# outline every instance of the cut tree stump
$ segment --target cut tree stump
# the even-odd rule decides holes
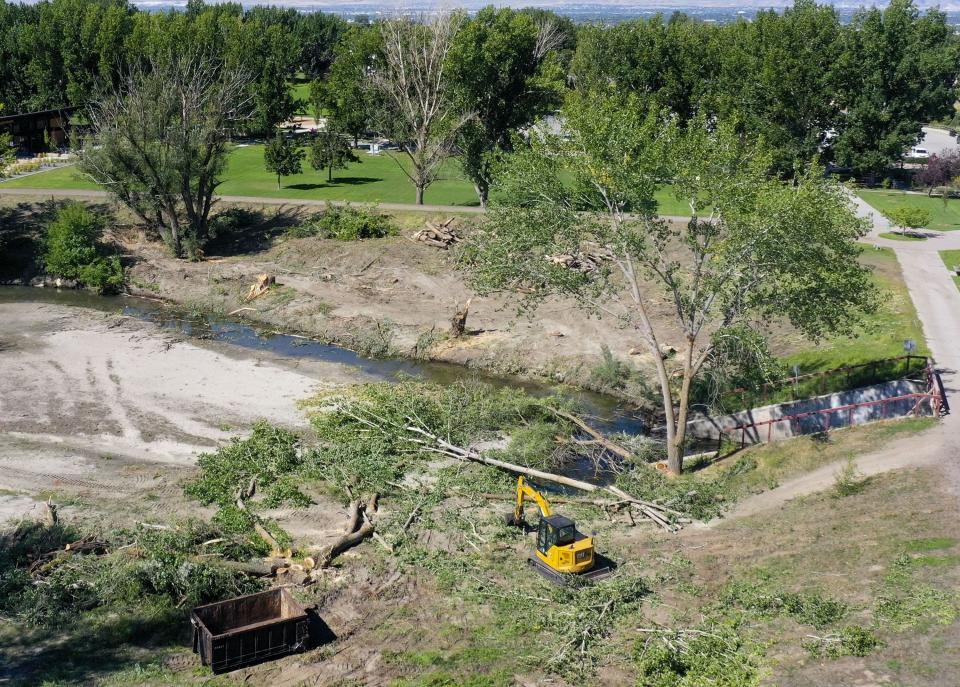
[[[462,308],[457,309],[451,321],[451,335],[455,338],[462,336],[465,332],[468,314],[472,299],[468,299]]]

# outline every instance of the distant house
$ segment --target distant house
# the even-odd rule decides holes
[[[9,115],[0,115],[0,133],[9,133],[12,137],[12,142],[21,153],[30,153],[48,152],[48,147],[61,148],[66,145],[70,131],[70,117],[78,108],[72,107]]]

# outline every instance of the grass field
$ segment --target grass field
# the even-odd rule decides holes
[[[925,241],[927,237],[914,234],[906,233],[902,234],[897,232],[885,232],[880,234],[880,237],[890,240],[901,241]]]
[[[880,306],[876,313],[867,317],[853,338],[839,337],[825,340],[813,345],[801,342],[798,347],[803,349],[785,356],[785,362],[790,365],[799,364],[802,374],[903,355],[903,341],[912,338],[917,344],[916,355],[926,355],[927,351],[922,328],[914,306],[900,273],[899,265],[892,249],[866,251],[860,260],[874,269],[874,282],[880,292],[879,298]]]
[[[927,228],[946,231],[960,229],[960,202],[951,199],[945,209],[941,197],[929,197],[923,194],[907,193],[898,191],[878,190],[860,190],[857,194],[873,207],[881,212],[897,206],[905,205],[925,208],[931,212],[931,221]]]
[[[392,156],[384,154],[377,157],[358,150],[361,163],[351,163],[347,169],[335,171],[334,183],[327,183],[326,170],[317,172],[304,163],[304,174],[282,178],[282,188],[278,190],[276,177],[264,169],[262,145],[239,146],[232,151],[224,182],[218,191],[223,195],[320,200],[339,200],[355,202],[414,203],[414,188]],[[444,167],[442,180],[429,187],[425,195],[425,203],[439,205],[477,206],[478,202],[473,186],[463,175],[456,161],[451,159]],[[72,165],[0,183],[0,187],[50,189],[96,189],[96,185],[77,173]],[[662,214],[683,215],[687,207],[675,200],[667,188],[656,194]]]
[[[960,277],[955,273],[954,268],[960,265],[960,250],[947,250],[938,252],[947,268],[951,273],[951,275],[956,285],[960,288]]]

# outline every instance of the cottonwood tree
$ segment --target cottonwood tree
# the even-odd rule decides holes
[[[152,61],[133,67],[119,87],[89,108],[90,131],[80,155],[79,168],[96,183],[106,189],[148,226],[156,230],[177,258],[200,247],[207,238],[210,213],[215,201],[214,194],[221,182],[233,130],[249,116],[251,103],[246,75],[194,54]]]
[[[461,13],[441,12],[434,16],[417,21],[405,18],[386,21],[380,25],[382,57],[371,75],[372,83],[387,105],[380,116],[382,131],[398,142],[409,163],[409,167],[397,160],[400,167],[416,189],[416,204],[423,204],[424,192],[438,177],[442,165],[452,154],[457,132],[471,117],[459,111],[454,102],[447,72],[447,60],[454,38],[464,21]]]
[[[564,73],[557,62],[544,59],[564,38],[557,23],[541,16],[539,25],[531,15],[508,8],[497,9],[488,6],[466,23],[456,36],[449,60],[449,71],[455,97],[462,111],[473,112],[475,116],[461,128],[456,142],[465,174],[473,181],[481,206],[486,207],[494,165],[494,154],[511,148],[511,134],[528,125],[560,104],[560,93],[564,88]]]
[[[852,331],[859,313],[875,307],[869,272],[858,264],[858,238],[866,231],[839,185],[825,179],[817,167],[799,171],[790,185],[768,177],[770,153],[726,124],[695,117],[684,129],[631,98],[604,92],[573,97],[565,111],[564,136],[535,136],[507,160],[500,177],[498,201],[464,256],[475,287],[482,293],[509,289],[527,294],[523,304],[532,306],[552,295],[574,297],[587,316],[610,316],[640,337],[649,352],[659,385],[665,414],[669,471],[681,473],[692,384],[703,368],[730,350],[729,339],[760,330],[758,323],[785,319],[812,338]],[[689,220],[678,224],[657,216],[654,193],[668,179],[677,195],[689,202]],[[679,351],[673,360],[664,355],[665,343]]]

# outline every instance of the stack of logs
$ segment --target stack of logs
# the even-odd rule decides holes
[[[452,244],[459,242],[460,239],[452,225],[456,218],[449,218],[448,220],[438,223],[432,222],[428,222],[426,227],[413,235],[414,240],[447,250]]]
[[[607,257],[601,254],[585,252],[578,252],[573,254],[565,254],[550,256],[546,256],[546,259],[553,264],[587,274],[595,272],[599,269],[601,264]]]

